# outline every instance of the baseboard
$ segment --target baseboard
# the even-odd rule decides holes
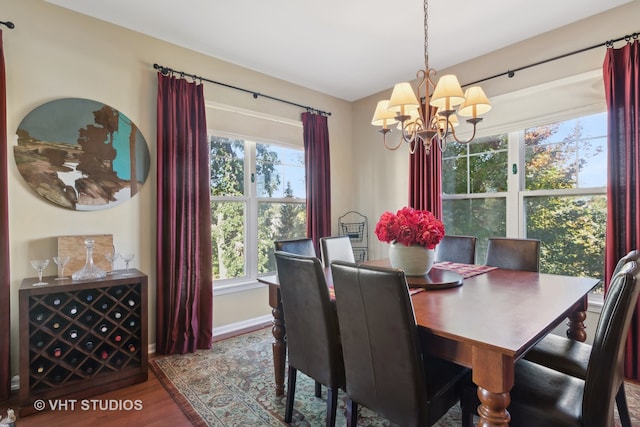
[[[272,324],[273,318],[271,315],[267,315],[250,319],[244,321],[213,328],[213,341],[219,341],[266,327]]]

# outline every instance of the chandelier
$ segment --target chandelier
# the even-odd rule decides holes
[[[390,99],[378,101],[371,124],[383,127],[378,131],[382,133],[385,147],[390,150],[397,150],[403,142],[408,143],[411,154],[415,152],[418,143],[422,143],[428,156],[434,140],[441,151],[446,151],[447,139],[451,136],[456,142],[467,144],[475,138],[476,125],[484,119],[478,117],[491,109],[490,102],[480,86],[469,87],[464,93],[456,76],[451,74],[440,77],[436,86],[433,81],[437,70],[428,67],[428,0],[424,0],[424,51],[425,69],[417,72],[418,83],[416,96],[409,82],[396,83]],[[458,116],[469,117],[466,121],[474,127],[471,137],[465,142],[456,136],[455,128],[458,124]],[[390,126],[396,124],[401,133],[397,145],[389,145],[386,136],[391,130]]]

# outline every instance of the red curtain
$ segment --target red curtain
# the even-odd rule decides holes
[[[422,143],[417,143],[415,153],[410,155],[409,196],[409,206],[421,210],[428,210],[434,214],[437,218],[442,219],[441,173],[442,154],[434,139],[429,155],[426,155],[424,147]]]
[[[10,298],[10,268],[9,235],[8,188],[8,169],[6,115],[6,82],[4,56],[2,37],[2,31],[0,31],[0,190],[0,309],[0,346],[1,350],[0,355],[0,402],[9,399],[10,395]]]
[[[306,174],[307,220],[307,236],[313,240],[316,247],[316,253],[320,254],[319,238],[331,235],[331,202],[330,169],[329,137],[327,117],[322,115],[305,112],[302,116],[304,139]]]
[[[157,127],[157,315],[156,350],[164,354],[180,354],[211,347],[213,322],[213,304],[211,232],[208,146],[203,87],[179,78],[158,74]]]
[[[605,58],[603,68],[605,91],[608,113],[608,186],[607,193],[608,203],[605,254],[605,289],[609,285],[608,280],[613,271],[618,259],[632,249],[640,249],[640,169],[640,65],[639,60],[640,52],[638,39],[619,49],[608,48]],[[625,357],[625,377],[640,380],[640,302],[636,309],[627,341]]]

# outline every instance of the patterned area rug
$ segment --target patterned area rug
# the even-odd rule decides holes
[[[272,352],[271,347],[272,337],[270,327],[261,330],[215,343],[213,349],[182,355],[160,357],[150,360],[151,368],[174,399],[195,426],[284,426],[285,397],[276,397],[274,392]],[[326,388],[323,387],[322,398],[314,397],[314,380],[299,372],[297,382],[293,426],[323,426],[325,422],[326,406]],[[626,390],[633,426],[640,426],[640,385],[626,384]],[[392,426],[395,425],[364,408],[360,408],[358,426]],[[435,426],[440,427],[461,426],[460,407],[454,406]],[[336,426],[346,426],[345,411],[345,394],[340,392]],[[620,425],[616,413],[616,427]]]

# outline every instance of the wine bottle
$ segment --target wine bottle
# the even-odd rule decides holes
[[[115,319],[120,319],[122,317],[122,313],[119,311],[115,311],[113,315]]]
[[[73,340],[74,340],[78,337],[78,333],[77,330],[74,329],[69,332],[69,338]]]
[[[89,302],[93,301],[94,297],[92,293],[88,293],[85,295],[85,299],[88,303]]]
[[[130,325],[128,326],[132,328],[136,326],[136,322],[135,319],[131,319],[128,324]]]
[[[106,311],[109,307],[108,303],[106,302],[102,302],[100,306],[100,308],[102,311]]]
[[[57,358],[59,358],[62,354],[62,349],[59,347],[55,347],[53,351],[53,356]]]
[[[68,310],[69,315],[74,316],[78,313],[78,309],[77,306],[73,305]]]
[[[86,350],[90,351],[94,348],[94,344],[93,341],[90,340],[85,342],[84,346]]]
[[[130,298],[127,302],[127,303],[130,307],[134,307],[136,305],[136,301],[132,298]]]
[[[83,369],[86,374],[91,375],[95,372],[96,368],[96,367],[95,363],[89,362],[87,362],[84,367]]]
[[[33,320],[40,323],[44,320],[45,316],[43,312],[36,312],[32,317]]]
[[[35,373],[40,374],[42,374],[44,372],[45,368],[44,364],[41,363],[37,365],[35,369]]]
[[[103,323],[99,327],[99,331],[104,334],[105,333],[107,333],[109,329],[107,325]]]
[[[118,335],[115,335],[114,339],[116,342],[120,342],[122,340],[122,336],[120,334],[116,334]]]
[[[94,319],[94,317],[92,313],[89,313],[84,317],[85,323],[89,325],[93,323]]]
[[[105,350],[104,349],[101,353],[101,358],[104,360],[108,359],[109,355],[109,353]]]
[[[136,351],[136,347],[134,343],[129,343],[127,347],[130,352],[132,352],[132,353]]]

